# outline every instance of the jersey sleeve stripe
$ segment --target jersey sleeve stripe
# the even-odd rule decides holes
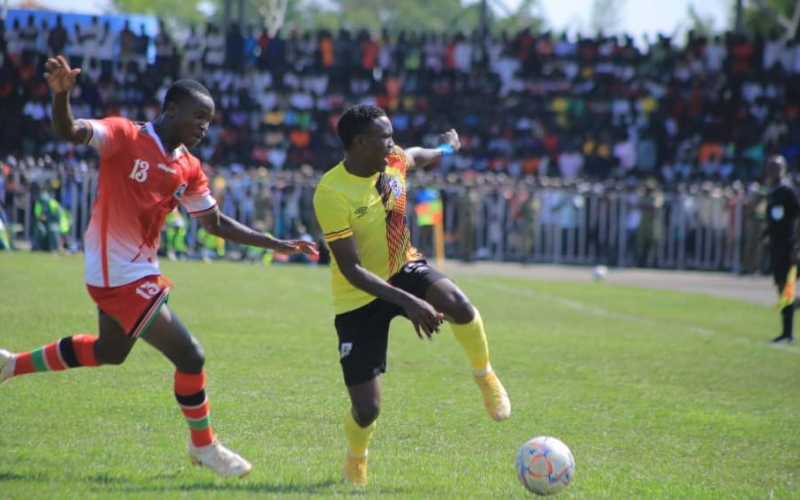
[[[218,210],[219,208],[218,204],[216,203],[207,209],[195,212],[189,212],[190,217],[195,218],[203,216],[214,212]]]
[[[347,229],[335,232],[325,234],[323,239],[327,242],[333,241],[345,238],[353,235],[353,232],[351,228],[347,228]]]
[[[86,145],[90,144],[92,139],[94,135],[94,128],[90,123],[85,120],[80,119],[75,121],[79,122],[87,131],[87,136],[85,140],[81,144]]]

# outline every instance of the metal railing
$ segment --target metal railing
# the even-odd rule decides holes
[[[440,189],[443,201],[447,258],[477,259],[588,265],[603,264],[622,267],[643,266],[674,269],[722,270],[737,272],[758,267],[758,239],[763,219],[759,217],[758,198],[740,193],[682,193],[660,194],[641,191],[578,192],[574,189],[541,187],[524,191],[514,187],[501,186],[481,187],[471,197],[464,186],[447,186]],[[98,177],[96,170],[83,175],[52,173],[60,187],[54,197],[72,214],[71,241],[79,243],[88,224],[97,191]],[[291,229],[298,218],[297,188],[306,196],[315,187],[308,186],[272,187],[273,232],[279,237],[293,237]],[[3,203],[9,223],[18,239],[28,240],[32,237],[33,197],[32,192],[19,189],[7,192]],[[413,243],[425,253],[432,254],[432,232],[417,225],[413,210],[408,210]],[[225,205],[234,207],[242,222],[252,223],[253,195],[248,195]],[[190,249],[196,240],[197,224],[192,220],[188,233]],[[413,201],[415,192],[412,186],[408,195]],[[13,185],[21,186],[18,177]]]

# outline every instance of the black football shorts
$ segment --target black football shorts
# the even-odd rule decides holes
[[[357,309],[335,316],[335,326],[337,331],[340,360],[346,386],[352,386],[366,382],[386,371],[389,326],[393,318],[404,313],[399,306],[376,298],[368,304]],[[391,284],[423,300],[429,287],[435,282],[447,276],[428,266],[426,260],[408,262],[402,269],[388,280]]]

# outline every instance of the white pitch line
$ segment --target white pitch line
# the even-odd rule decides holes
[[[664,323],[638,316],[614,312],[601,308],[585,304],[575,300],[544,293],[538,292],[523,288],[519,288],[512,285],[503,285],[487,282],[482,285],[500,291],[507,291],[509,287],[513,287],[515,291],[534,298],[549,300],[579,311],[601,317],[632,322],[652,326],[664,326]],[[708,337],[725,340],[749,346],[766,347],[800,355],[800,350],[783,344],[774,345],[758,342],[742,337],[721,334],[709,329],[693,325],[671,325],[667,326],[682,328],[687,331]]]

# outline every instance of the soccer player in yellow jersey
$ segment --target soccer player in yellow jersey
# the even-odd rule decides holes
[[[406,173],[408,169],[427,165],[443,156],[458,152],[460,145],[457,133],[453,129],[442,135],[440,147],[431,149],[415,147],[405,151],[394,144],[392,124],[382,109],[374,106],[358,105],[347,109],[337,124],[337,132],[345,150],[345,159],[324,175],[315,191],[314,208],[331,253],[332,282],[336,329],[339,339],[340,361],[352,405],[344,417],[348,446],[344,475],[344,480],[362,485],[367,483],[367,448],[375,427],[381,400],[381,374],[385,372],[389,325],[393,318],[402,314],[412,322],[420,339],[431,338],[444,320],[449,321],[455,336],[466,352],[472,365],[474,378],[482,393],[487,410],[493,419],[501,421],[510,417],[510,403],[506,392],[489,363],[488,348],[481,316],[458,287],[443,274],[429,267],[421,254],[411,246],[405,219],[407,206]]]

